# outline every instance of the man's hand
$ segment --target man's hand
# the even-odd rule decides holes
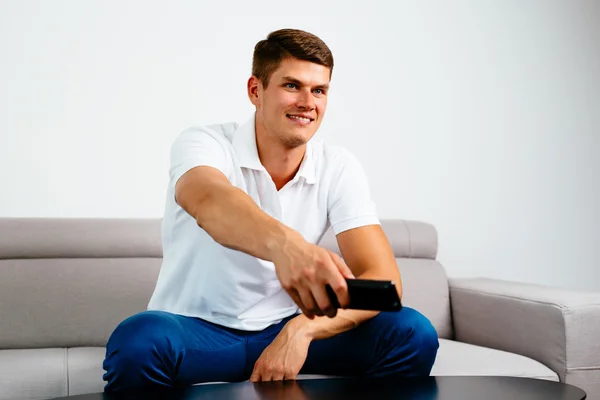
[[[250,382],[267,381],[291,380],[296,378],[306,360],[311,339],[304,331],[292,328],[293,324],[292,319],[280,332],[269,346],[267,346],[255,364],[254,369],[250,378]]]
[[[309,319],[319,316],[335,317],[337,311],[331,303],[326,291],[326,285],[329,284],[335,293],[342,308],[348,307],[349,301],[348,291],[345,278],[355,278],[349,268],[338,255],[328,250],[305,241],[299,233],[295,232],[283,241],[275,246],[271,258],[274,264],[278,278],[282,286]]]

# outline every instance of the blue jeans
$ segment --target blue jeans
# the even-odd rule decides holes
[[[145,311],[128,318],[118,326],[109,339],[103,366],[106,372],[102,378],[107,381],[105,392],[141,389],[160,389],[187,386],[197,383],[216,381],[234,382],[248,380],[260,355],[293,316],[286,319],[261,331],[244,331],[223,327],[200,319],[159,311]],[[439,346],[437,333],[428,319],[414,309],[404,307],[400,312],[382,312],[375,317],[353,329],[327,339],[313,341],[310,345],[306,361],[300,373],[345,376],[429,376]]]

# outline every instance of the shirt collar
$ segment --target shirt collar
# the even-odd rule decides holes
[[[316,183],[316,174],[314,160],[313,147],[310,140],[307,144],[305,154],[300,166],[299,170],[297,175],[303,177],[308,184],[312,184]]]
[[[261,162],[257,152],[255,125],[255,112],[251,118],[237,129],[232,140],[232,144],[241,167],[267,172]],[[312,142],[310,140],[307,144],[305,153],[296,177],[303,177],[307,183],[312,184],[316,183],[316,177]]]
[[[237,129],[232,140],[232,144],[241,167],[257,170],[266,171],[259,158],[257,149],[255,131],[255,120],[254,115],[251,118]]]

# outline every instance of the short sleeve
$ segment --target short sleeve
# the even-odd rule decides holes
[[[229,177],[231,170],[231,158],[228,154],[224,142],[226,139],[218,134],[205,129],[195,128],[191,128],[182,132],[175,140],[171,147],[170,160],[170,181],[174,188],[181,176],[191,169],[198,166],[209,166],[220,170],[225,176]]]
[[[331,227],[336,235],[344,231],[355,228],[368,225],[380,225],[375,205],[371,198],[369,185],[367,177],[359,161],[354,155],[344,149],[339,155],[339,159],[335,161],[336,171],[332,180],[332,184],[328,198],[328,216]]]

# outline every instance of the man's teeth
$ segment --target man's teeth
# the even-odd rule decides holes
[[[308,122],[312,121],[309,118],[301,117],[300,116],[288,115],[289,118],[297,119],[303,121]]]

